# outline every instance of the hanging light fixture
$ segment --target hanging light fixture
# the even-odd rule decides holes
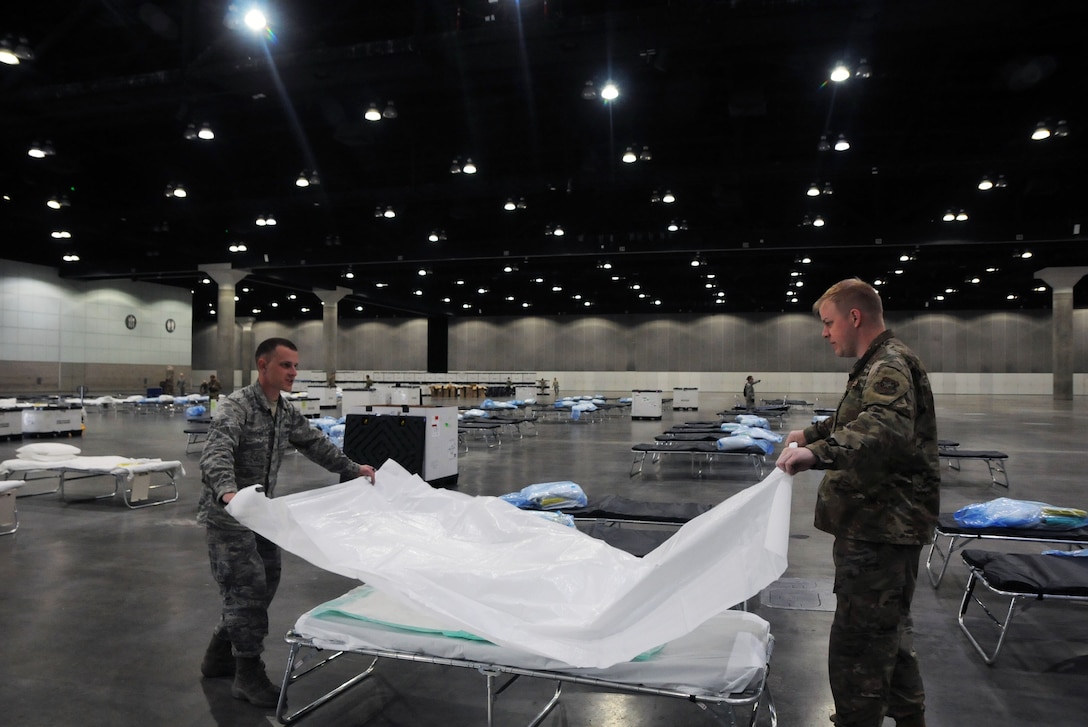
[[[820,189],[814,181],[810,186],[806,192],[806,195],[810,197],[815,197],[820,195]]]
[[[825,135],[821,135],[820,139],[817,145],[817,150],[820,152],[825,152],[831,149],[830,143],[828,141],[826,133]]]
[[[183,133],[183,137],[187,140],[196,140],[198,137],[198,131],[194,123],[189,123],[186,127]]]
[[[396,212],[392,206],[387,206],[383,213],[383,217],[387,219],[392,219],[396,217]]]
[[[834,191],[832,186],[830,182],[826,182],[822,190],[822,194],[827,195],[833,195]]]
[[[16,44],[11,35],[0,40],[0,63],[11,65],[18,65],[23,61],[29,61],[34,60],[34,55],[30,47],[26,38],[20,38]]]
[[[982,191],[987,191],[993,189],[995,185],[993,181],[987,176],[983,176],[979,182],[977,188]]]
[[[389,120],[398,118],[398,112],[392,101],[388,101],[385,108],[382,113],[382,117]]]
[[[628,146],[622,156],[621,161],[627,164],[634,163],[638,158],[631,146]]]
[[[375,122],[382,120],[382,114],[375,103],[371,103],[368,107],[364,114],[364,118],[368,121]]]
[[[302,188],[308,187],[310,185],[310,181],[307,175],[305,169],[299,173],[299,175],[295,181],[295,186]]]
[[[215,136],[214,132],[208,122],[204,122],[197,133],[197,137],[202,140],[213,140]]]
[[[674,203],[676,199],[672,192],[667,190],[661,198],[661,202],[668,204]]]
[[[840,134],[834,145],[835,151],[839,152],[843,152],[850,149],[850,144],[846,138],[844,134]]]
[[[821,216],[817,215],[812,221],[812,225],[815,227],[821,227],[825,226],[826,222]]]
[[[597,91],[592,80],[587,80],[581,91],[581,96],[584,100],[591,101],[597,99]]]
[[[51,142],[47,141],[41,144],[36,141],[29,147],[27,154],[33,158],[39,159],[54,155],[55,151],[52,146]]]
[[[841,62],[838,62],[832,70],[830,74],[830,81],[837,83],[842,83],[849,79],[851,74],[849,69]]]
[[[644,145],[641,152],[639,154],[639,161],[647,162],[652,160],[652,154],[648,146],[649,145]]]
[[[471,175],[477,173],[477,169],[476,165],[472,162],[471,158],[466,158],[466,162],[462,169],[463,173]]]
[[[513,211],[517,209],[517,206],[513,198],[508,198],[504,204],[503,209],[507,211]]]
[[[1031,140],[1045,140],[1051,136],[1051,132],[1045,121],[1039,121],[1031,136]]]
[[[867,60],[868,59],[861,58],[855,71],[855,75],[857,78],[866,79],[871,77],[872,73],[872,69]]]

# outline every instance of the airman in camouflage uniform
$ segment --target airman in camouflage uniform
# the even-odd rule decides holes
[[[258,381],[225,397],[213,422],[200,460],[203,488],[198,507],[198,522],[206,526],[209,560],[223,600],[222,614],[200,668],[205,677],[233,676],[232,695],[261,707],[275,707],[279,691],[269,682],[260,658],[268,631],[268,608],[279,585],[281,566],[279,547],[238,523],[226,510],[226,505],[241,488],[260,483],[267,497],[273,496],[283,454],[292,448],[345,479],[375,476],[372,466],[356,464],[326,438],[280,392],[291,391],[298,366],[298,351],[289,340],[273,338],[262,342],[257,349]]]
[[[933,396],[925,369],[915,354],[884,327],[882,306],[876,290],[858,279],[843,281],[829,289],[813,306],[824,325],[823,333],[839,356],[859,358],[850,373],[846,390],[833,417],[788,435],[786,448],[776,464],[790,474],[811,468],[827,470],[819,487],[815,518],[816,527],[835,536],[833,551],[837,605],[829,642],[829,675],[836,708],[832,721],[841,727],[880,727],[885,715],[892,716],[899,727],[924,727],[924,690],[913,645],[913,628],[910,609],[922,546],[931,540],[939,509],[940,475]]]

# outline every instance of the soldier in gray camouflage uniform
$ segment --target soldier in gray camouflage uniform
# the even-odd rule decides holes
[[[813,305],[823,324],[823,334],[840,357],[858,358],[849,375],[846,391],[833,416],[817,424],[790,433],[776,465],[791,475],[807,469],[827,469],[818,491],[814,526],[835,536],[833,551],[837,605],[829,641],[829,676],[836,709],[831,721],[841,727],[880,727],[885,715],[893,717],[898,727],[924,727],[924,689],[913,644],[913,628],[910,609],[922,546],[931,540],[939,509],[940,476],[934,403],[928,376],[916,355],[884,326],[882,304],[876,290],[856,278],[834,285]]]
[[[285,451],[293,448],[321,466],[346,478],[366,477],[373,483],[374,468],[356,463],[342,453],[280,393],[291,392],[299,361],[296,345],[285,339],[273,338],[260,343],[256,351],[258,381],[229,395],[221,402],[217,416],[213,419],[200,461],[203,489],[198,508],[198,521],[206,526],[210,563],[223,600],[223,610],[200,668],[205,677],[233,676],[232,696],[262,707],[276,707],[279,691],[269,680],[260,657],[268,630],[268,609],[280,580],[280,552],[277,546],[240,524],[224,509],[240,488],[255,484],[263,485],[266,497],[273,497],[279,468]]]

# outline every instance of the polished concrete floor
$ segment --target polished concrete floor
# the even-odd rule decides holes
[[[198,664],[217,615],[217,593],[209,571],[202,532],[194,520],[199,487],[198,454],[186,454],[182,414],[88,411],[84,437],[71,440],[85,453],[180,459],[186,467],[177,503],[131,511],[119,500],[61,501],[55,493],[18,498],[21,526],[16,534],[0,537],[0,723],[21,727],[161,725],[254,727],[274,723],[271,712],[231,699],[228,680],[202,680]],[[1088,629],[1084,604],[1047,602],[1019,613],[997,665],[986,666],[957,628],[956,614],[967,571],[957,558],[938,590],[921,581],[915,601],[916,640],[926,679],[929,727],[961,724],[1082,726],[1088,713]],[[459,462],[459,490],[471,494],[498,495],[534,482],[573,479],[592,495],[614,493],[651,501],[718,502],[754,481],[750,468],[721,464],[695,478],[684,459],[667,460],[632,479],[629,448],[677,422],[709,419],[735,399],[702,394],[699,411],[666,411],[661,422],[614,418],[599,423],[559,421],[539,422],[537,435],[491,448],[474,439]],[[969,448],[1006,451],[1013,497],[1081,507],[1088,505],[1084,482],[1088,400],[1057,404],[1048,397],[944,397],[938,397],[940,434]],[[754,597],[749,606],[770,622],[777,642],[769,682],[781,725],[792,727],[827,726],[832,707],[824,662],[831,615],[817,600],[831,578],[830,538],[811,526],[817,473],[795,477],[788,577],[814,588],[805,609],[773,607]],[[301,724],[351,726],[484,725],[484,679],[473,670],[384,662],[373,679],[306,718]],[[678,700],[601,693],[567,686],[562,704],[544,725],[709,725],[713,722],[694,705]],[[353,583],[287,555],[282,587],[273,606],[265,657],[274,680],[284,668],[287,650],[281,638],[300,613],[353,587]],[[992,486],[984,464],[967,461],[960,472],[944,469],[944,511],[1008,493]],[[499,698],[496,725],[525,724],[550,694],[549,685],[524,680]],[[282,493],[333,482],[336,478],[295,455],[288,458],[280,477]],[[786,429],[807,424],[812,412],[795,409],[787,419]],[[21,442],[1,442],[0,458],[10,459]],[[91,482],[69,488],[71,498],[90,491]],[[1003,548],[1038,552],[1038,545]]]

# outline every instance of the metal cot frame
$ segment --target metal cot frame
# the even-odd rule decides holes
[[[1074,530],[1060,531],[1019,528],[963,528],[956,523],[952,514],[947,513],[939,516],[926,561],[926,567],[930,583],[935,588],[939,587],[953,555],[969,545],[982,540],[1014,541],[1042,543],[1066,546],[1070,548],[1088,547],[1088,528],[1079,528]],[[947,538],[947,545],[942,549],[941,538]]]
[[[960,471],[960,460],[969,459],[981,460],[987,465],[992,484],[1009,489],[1010,485],[1005,462],[1009,457],[1006,453],[998,451],[976,450],[961,450],[957,448],[939,448],[938,453],[939,457],[948,461],[949,468],[956,471]],[[997,479],[999,474],[1002,480]]]
[[[651,463],[659,463],[662,454],[688,454],[691,458],[692,476],[701,476],[703,471],[702,463],[709,465],[718,457],[744,457],[753,466],[758,481],[765,477],[766,459],[764,452],[738,451],[720,451],[713,442],[676,441],[670,442],[638,443],[630,448],[634,455],[629,476],[633,477],[642,473],[647,454],[651,454]]]
[[[764,669],[758,683],[742,692],[725,696],[704,696],[675,690],[635,685],[553,671],[528,669],[512,666],[433,656],[376,648],[358,648],[347,651],[337,651],[308,666],[299,655],[305,647],[316,653],[323,651],[308,638],[292,630],[285,637],[290,649],[276,711],[276,718],[283,725],[292,724],[365,680],[374,673],[381,658],[472,669],[486,678],[486,724],[491,727],[495,725],[495,705],[498,697],[521,676],[553,680],[557,684],[552,697],[529,723],[528,727],[539,725],[560,701],[563,686],[568,683],[586,685],[618,692],[684,699],[707,711],[719,724],[755,726],[760,704],[766,703],[772,727],[777,726],[777,716],[767,682],[772,639],[768,645],[768,668]],[[358,654],[374,658],[368,666],[338,686],[290,714],[287,713],[287,695],[290,687],[304,677],[334,662],[345,654]],[[744,722],[737,722],[738,714],[748,717]]]
[[[151,471],[133,472],[106,470],[99,471],[61,467],[52,468],[44,466],[38,468],[22,470],[22,482],[29,482],[57,477],[57,487],[53,490],[34,494],[49,494],[58,493],[61,500],[65,499],[65,487],[67,483],[91,478],[106,477],[114,477],[114,489],[109,493],[78,499],[97,500],[114,498],[121,493],[124,504],[130,509],[138,509],[167,504],[177,501],[179,495],[175,476],[181,468],[180,462],[163,462],[163,467]],[[154,500],[148,500],[150,492],[167,487],[171,492],[167,497]],[[166,482],[152,483],[152,475],[156,473],[163,473],[168,478]],[[27,477],[32,472],[41,472],[48,473],[37,477]]]
[[[1053,600],[1088,602],[1088,596],[1058,592],[1043,584],[1037,590],[1009,590],[991,582],[986,573],[985,566],[971,563],[972,551],[966,551],[962,556],[971,571],[959,608],[957,619],[960,628],[987,665],[994,664],[1005,641],[1018,605],[1023,603]],[[988,621],[998,628],[998,636],[992,650],[988,651],[965,622],[965,615],[972,602],[977,604],[983,611]],[[977,584],[982,584],[992,593],[1009,599],[1007,610],[1003,617],[996,616],[982,599],[974,594]],[[1088,591],[1088,568],[1084,568],[1080,582],[1059,584],[1063,586],[1079,586],[1082,592]],[[1028,558],[1056,558],[1048,555],[996,554],[1000,556]],[[1071,558],[1076,561],[1084,561],[1084,558]]]

